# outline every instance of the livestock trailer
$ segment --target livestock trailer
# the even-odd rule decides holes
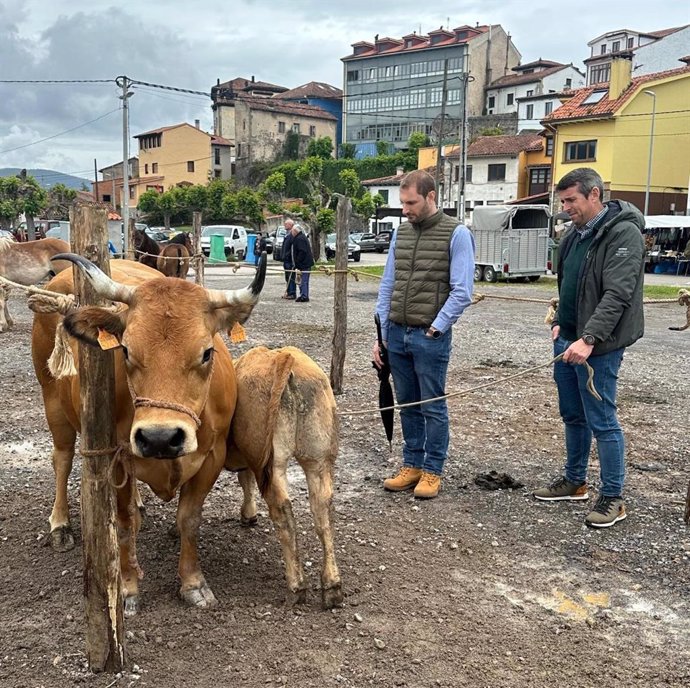
[[[495,282],[499,279],[524,278],[534,282],[542,275],[546,274],[548,268],[551,212],[546,205],[494,205],[475,207],[473,211],[472,233],[475,239],[475,281]]]

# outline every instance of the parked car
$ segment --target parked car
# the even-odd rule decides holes
[[[332,233],[327,236],[325,248],[326,257],[329,261],[336,257],[336,234]],[[356,262],[360,262],[361,258],[361,251],[359,245],[350,239],[348,241],[348,260],[352,259]]]
[[[392,235],[392,232],[387,230],[381,232],[375,237],[374,244],[376,252],[382,253],[390,248],[390,244]]]
[[[375,235],[372,233],[350,233],[350,239],[359,245],[361,252],[368,252],[376,250],[375,243]]]
[[[145,234],[158,243],[163,242],[167,242],[171,235],[164,231],[161,231],[157,228],[150,228],[145,230]]]
[[[282,250],[283,243],[286,235],[287,231],[284,226],[279,226],[273,234],[273,259],[277,261],[283,261]]]
[[[202,228],[201,237],[201,247],[203,252],[207,257],[210,253],[211,236],[216,235],[220,235],[224,237],[224,247],[226,256],[235,255],[239,261],[245,259],[247,252],[247,235],[250,230],[245,227],[233,225],[211,225]]]

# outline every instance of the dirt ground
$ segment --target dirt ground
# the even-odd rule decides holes
[[[442,492],[438,499],[419,504],[408,494],[385,494],[380,482],[398,466],[400,454],[399,422],[391,454],[377,415],[348,415],[346,411],[376,406],[377,382],[370,360],[377,281],[350,282],[346,390],[338,399],[341,414],[341,447],[336,474],[336,544],[346,598],[343,608],[324,613],[319,607],[320,548],[310,519],[304,478],[297,466],[290,474],[303,558],[312,588],[307,606],[287,608],[280,549],[263,502],[257,528],[239,527],[240,489],[233,474],[223,474],[206,502],[200,537],[200,563],[220,605],[209,611],[186,608],[177,597],[177,542],[168,535],[177,505],[162,503],[145,487],[146,516],[137,542],[143,571],[140,615],[126,621],[128,668],[121,676],[91,675],[86,668],[80,547],[61,555],[42,545],[53,498],[50,441],[30,357],[31,314],[17,293],[9,301],[18,325],[0,338],[0,684],[7,688],[92,687],[361,686],[547,687],[552,686],[690,686],[690,530],[681,519],[688,478],[688,413],[690,332],[669,332],[666,326],[685,322],[684,312],[676,305],[647,307],[647,335],[626,353],[620,377],[620,414],[628,443],[627,520],[604,532],[591,531],[582,524],[590,504],[544,504],[533,501],[529,491],[558,475],[563,463],[563,434],[549,367],[513,381],[501,382],[503,377],[547,361],[551,355],[542,305],[491,299],[470,308],[456,326],[448,392],[496,380],[491,388],[449,402],[453,434]],[[261,302],[247,325],[248,341],[230,349],[235,357],[254,345],[299,345],[326,369],[330,365],[333,303],[331,278],[314,277],[310,304],[282,302],[282,277],[270,276]],[[474,484],[476,474],[504,470],[525,485],[523,489],[487,491]],[[539,285],[481,286],[481,292],[549,298],[554,290]],[[79,539],[79,463],[70,480],[72,519]],[[208,286],[241,286],[248,277],[221,277],[209,270]],[[593,456],[589,479],[598,486],[598,463]]]

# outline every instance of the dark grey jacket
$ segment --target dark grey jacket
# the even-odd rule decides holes
[[[645,249],[642,234],[644,227],[644,217],[636,207],[626,201],[612,200],[607,203],[608,210],[589,248],[578,275],[577,292],[577,333],[579,337],[585,334],[593,335],[596,340],[592,355],[599,355],[630,345],[643,336],[644,330],[643,299],[643,284]],[[577,237],[576,229],[572,226],[565,234],[560,243],[558,265],[558,284],[560,289],[564,260]],[[551,326],[558,325],[558,311]]]

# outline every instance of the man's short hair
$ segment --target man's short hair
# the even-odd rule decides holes
[[[599,188],[599,197],[603,202],[604,187],[602,178],[596,171],[590,168],[578,168],[570,172],[560,179],[556,187],[556,191],[564,191],[574,186],[576,186],[579,193],[583,194],[586,198],[589,196],[593,188]]]
[[[291,218],[287,218],[284,223],[284,225],[286,228],[289,222],[292,225],[294,225],[294,220]]]
[[[431,191],[435,191],[436,187],[434,178],[427,172],[423,170],[414,170],[403,177],[400,184],[400,188],[402,189],[414,187],[420,195],[426,198]]]

